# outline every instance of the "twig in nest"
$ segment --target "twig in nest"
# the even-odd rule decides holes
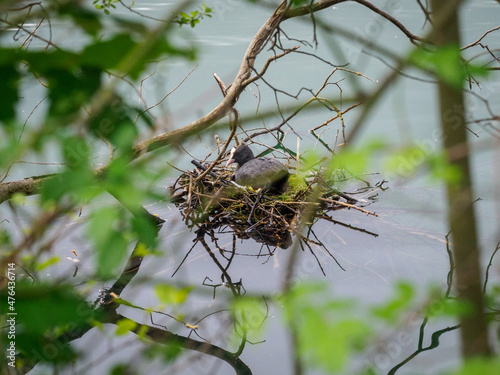
[[[352,204],[347,203],[326,198],[322,197],[319,198],[319,199],[324,202],[335,204],[354,209],[372,216],[378,217],[379,216],[375,213],[364,209],[359,207]]]

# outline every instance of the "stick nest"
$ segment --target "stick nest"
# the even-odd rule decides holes
[[[233,171],[218,164],[213,168],[211,173],[201,177],[204,171],[200,168],[184,171],[170,188],[172,200],[182,213],[188,227],[203,226],[208,230],[227,225],[241,238],[247,238],[251,237],[258,241],[271,245],[287,248],[291,243],[290,231],[294,232],[303,217],[309,217],[310,225],[316,217],[326,218],[324,213],[346,207],[358,209],[366,213],[371,213],[358,207],[353,204],[356,200],[328,186],[319,174],[305,179],[296,174],[290,173],[289,186],[287,191],[280,195],[270,195],[264,194],[258,201],[258,193],[249,188],[240,187],[231,182]],[[313,215],[302,215],[307,206],[314,208]],[[255,204],[255,208],[251,218],[249,216]]]

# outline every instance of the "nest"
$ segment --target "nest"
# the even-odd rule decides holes
[[[304,219],[310,221],[302,224],[312,224],[315,218],[328,218],[327,212],[345,208],[354,208],[369,214],[374,214],[356,206],[358,200],[331,187],[325,181],[320,173],[305,178],[293,173],[290,174],[290,182],[288,190],[280,195],[269,195],[261,191],[256,191],[247,187],[240,187],[232,181],[233,171],[224,167],[220,163],[214,166],[210,173],[205,172],[207,167],[193,160],[197,168],[183,172],[170,188],[172,199],[181,212],[188,227],[202,227],[206,230],[211,230],[223,226],[229,226],[237,236],[244,239],[250,237],[259,242],[283,248],[289,247],[292,241],[290,232],[296,233],[295,229]],[[310,214],[303,214],[308,207],[313,209]]]

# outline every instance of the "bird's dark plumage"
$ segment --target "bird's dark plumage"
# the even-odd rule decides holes
[[[260,158],[255,158],[253,153],[249,147],[242,143],[238,148],[233,150],[227,165],[231,165],[234,161],[238,166],[234,175],[236,183],[246,186],[250,186],[255,189],[261,188],[268,192],[278,194],[285,192],[288,187],[288,183],[289,173],[286,167],[282,163],[275,159],[266,157]]]

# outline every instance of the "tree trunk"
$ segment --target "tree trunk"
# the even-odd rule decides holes
[[[461,176],[458,183],[447,182],[448,221],[451,229],[452,247],[456,267],[455,272],[455,283],[458,296],[460,300],[470,305],[472,310],[469,314],[460,317],[462,354],[464,358],[476,356],[488,356],[491,352],[488,340],[487,322],[485,318],[481,279],[480,252],[477,239],[475,218],[473,206],[474,197],[470,171],[463,91],[452,87],[441,80],[439,84],[439,91],[441,126],[443,133],[443,146],[445,150],[448,163],[461,171]],[[439,25],[433,34],[433,39],[437,46],[450,45],[460,46],[459,35],[458,4],[450,12],[450,1],[432,0],[432,4],[434,15],[434,25]]]

